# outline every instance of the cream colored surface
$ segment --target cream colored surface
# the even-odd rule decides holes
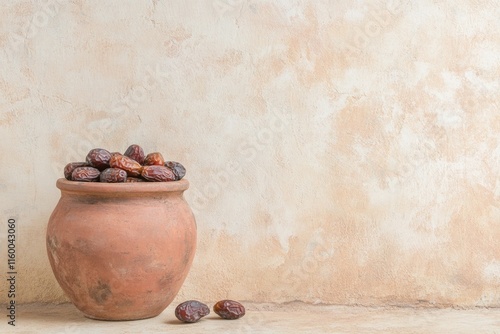
[[[281,302],[294,301],[371,305],[500,306],[500,114],[499,110],[500,44],[500,8],[495,1],[395,1],[264,1],[242,0],[179,1],[56,1],[43,3],[17,0],[0,3],[0,134],[1,258],[5,258],[6,221],[10,215],[18,219],[18,302],[66,301],[52,274],[46,256],[44,236],[47,220],[60,195],[54,185],[66,162],[82,160],[93,146],[123,151],[133,142],[185,164],[192,187],[185,193],[195,212],[199,230],[199,244],[193,267],[180,293],[179,299],[215,300],[227,297],[243,300]]]
[[[388,334],[405,333],[440,334],[444,333],[467,334],[497,334],[500,327],[500,309],[474,309],[470,310],[414,308],[373,308],[317,305],[309,305],[301,303],[294,303],[282,305],[268,304],[247,304],[247,315],[237,320],[223,320],[213,313],[194,324],[183,324],[174,317],[175,306],[171,306],[156,318],[127,322],[112,322],[98,321],[85,318],[70,304],[52,305],[33,304],[24,306],[19,315],[21,322],[13,332],[12,328],[8,333],[42,333],[73,334],[96,333],[230,333],[290,333],[345,334],[349,333],[364,334]],[[0,325],[0,333],[7,333],[3,331]]]

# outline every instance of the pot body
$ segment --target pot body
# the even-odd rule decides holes
[[[188,181],[109,184],[77,182],[58,179],[57,186],[61,191],[61,197],[48,222],[46,242],[48,256],[54,274],[59,284],[74,305],[89,318],[105,320],[132,320],[153,317],[161,313],[174,299],[185,279],[191,266],[196,247],[196,225],[193,213],[182,195],[189,185]]]

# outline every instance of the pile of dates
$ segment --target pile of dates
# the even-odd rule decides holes
[[[67,164],[64,169],[64,175],[67,180],[85,182],[123,183],[124,182],[143,182],[147,181],[156,182],[176,181],[181,179],[185,176],[186,171],[183,165],[174,161],[165,161],[161,153],[155,152],[145,155],[143,149],[138,145],[129,145],[127,150],[122,154],[118,152],[110,152],[104,149],[98,148],[93,149],[87,154],[85,162],[72,162]]]
[[[193,323],[198,321],[202,318],[210,313],[210,309],[207,305],[195,300],[189,300],[178,305],[175,310],[175,316],[181,321],[188,323]],[[214,305],[213,309],[215,313],[224,319],[231,320],[239,319],[245,315],[245,309],[243,305],[236,301],[226,299],[219,301]]]

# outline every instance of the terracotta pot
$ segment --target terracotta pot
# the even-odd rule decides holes
[[[154,182],[111,184],[76,182],[59,179],[55,185],[61,190],[61,197],[49,220],[46,238],[47,252],[53,272],[61,287],[74,305],[87,317],[104,320],[127,320],[142,319],[157,316],[171,303],[186,278],[194,257],[196,245],[196,224],[192,211],[182,195],[189,185],[187,180],[171,182]]]

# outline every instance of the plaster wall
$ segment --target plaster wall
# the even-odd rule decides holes
[[[178,299],[216,300],[226,297],[242,300],[283,302],[297,300],[314,303],[361,304],[500,306],[500,6],[493,0],[435,1],[384,0],[290,1],[229,0],[189,1],[27,1],[15,0],[0,2],[0,201],[1,205],[0,246],[1,270],[6,271],[6,220],[14,216],[18,223],[18,302],[66,301],[51,272],[45,249],[45,228],[50,214],[60,195],[54,184],[66,162],[82,160],[91,148],[100,147],[123,152],[132,142],[185,164],[191,187],[185,194],[197,217],[200,245],[192,268]]]

